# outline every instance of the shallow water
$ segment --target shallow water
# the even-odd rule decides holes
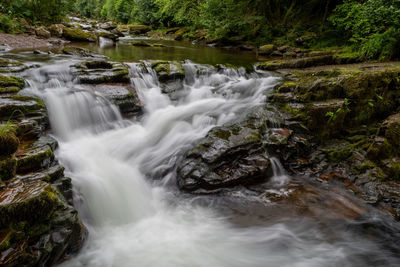
[[[56,156],[66,168],[66,175],[72,178],[75,192],[74,200],[82,219],[89,230],[89,237],[80,253],[61,265],[64,266],[255,266],[399,266],[400,224],[375,210],[360,203],[341,188],[308,182],[307,178],[289,177],[277,160],[273,160],[274,177],[264,185],[226,190],[217,195],[198,196],[178,192],[175,181],[175,170],[184,153],[213,127],[234,121],[251,107],[265,104],[266,96],[279,81],[279,77],[266,73],[247,74],[243,69],[236,70],[227,68],[219,71],[187,61],[185,65],[186,79],[184,83],[184,94],[174,102],[162,93],[156,74],[149,68],[144,68],[135,63],[130,63],[132,82],[145,106],[145,114],[138,120],[123,119],[117,108],[101,96],[78,86],[72,80],[67,66],[77,61],[62,57],[49,59],[43,56],[40,68],[30,70],[25,73],[30,85],[24,92],[42,97],[48,108],[53,133],[60,143]],[[127,51],[114,48],[115,59],[130,61],[152,57],[152,53],[139,55],[131,46]],[[192,60],[199,54],[199,62],[212,64],[225,62],[223,55],[208,57],[203,50],[194,50]],[[162,59],[182,59],[169,54],[164,47]],[[27,52],[18,56],[34,61]],[[189,57],[185,51],[181,57]]]

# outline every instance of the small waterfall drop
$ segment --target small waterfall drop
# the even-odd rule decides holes
[[[140,121],[127,121],[123,119],[117,108],[104,98],[74,83],[68,71],[68,65],[56,67],[59,75],[49,66],[30,71],[30,86],[26,91],[43,98],[48,108],[53,131],[60,144],[57,156],[66,170],[66,175],[72,178],[75,191],[75,203],[85,224],[89,229],[89,238],[80,253],[61,265],[65,267],[93,266],[100,267],[144,266],[187,267],[216,266],[220,267],[311,266],[352,266],[352,256],[366,249],[373,250],[376,246],[367,242],[360,248],[351,235],[330,242],[318,229],[308,222],[296,220],[293,224],[283,222],[267,226],[241,227],[235,226],[213,208],[197,205],[171,187],[167,181],[174,181],[176,165],[182,155],[212,128],[232,121],[251,107],[264,104],[266,100],[265,93],[272,90],[280,79],[265,73],[246,73],[243,69],[219,68],[202,65],[198,65],[188,61],[183,65],[186,73],[186,80],[181,84],[182,92],[176,100],[163,93],[164,88],[147,62],[129,63],[132,83],[145,106],[145,111]],[[276,182],[283,184],[287,176],[278,160],[270,158]]]

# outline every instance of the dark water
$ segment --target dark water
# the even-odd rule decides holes
[[[130,62],[136,62],[140,60],[177,60],[179,61],[190,60],[197,63],[204,64],[230,64],[236,66],[250,66],[257,61],[256,54],[250,51],[243,51],[230,49],[226,49],[201,45],[195,45],[189,42],[182,42],[165,40],[135,39],[151,44],[160,44],[166,47],[143,47],[131,45],[128,40],[122,40],[113,46],[102,48],[93,43],[73,43],[69,45],[85,48],[107,56],[112,60]]]

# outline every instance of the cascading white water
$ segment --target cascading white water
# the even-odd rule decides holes
[[[61,266],[141,266],[201,267],[218,266],[226,267],[261,266],[351,266],[349,256],[358,251],[356,247],[347,248],[352,245],[326,241],[318,230],[301,223],[291,227],[283,223],[265,227],[235,227],[213,209],[195,205],[164,184],[170,179],[174,180],[174,167],[179,156],[216,125],[221,125],[234,119],[250,107],[262,104],[265,100],[264,93],[273,88],[279,79],[265,74],[247,74],[242,70],[225,69],[219,71],[188,62],[184,65],[187,76],[183,89],[185,93],[177,101],[172,101],[162,92],[155,73],[149,68],[140,64],[131,64],[132,82],[145,106],[145,113],[140,122],[124,122],[116,108],[103,98],[88,91],[74,89],[76,85],[64,78],[43,82],[43,76],[34,76],[29,91],[42,97],[48,107],[52,128],[60,143],[57,156],[66,169],[66,174],[71,177],[76,191],[75,200],[81,216],[89,230],[89,238],[81,252],[75,257],[66,262]],[[148,176],[160,179],[161,183],[146,179]],[[364,248],[374,249],[373,245],[365,243]],[[285,174],[276,172],[277,178]],[[163,177],[153,177],[162,172]]]

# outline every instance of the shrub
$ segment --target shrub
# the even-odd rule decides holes
[[[400,22],[400,0],[370,0],[366,1],[346,0],[344,3],[336,7],[335,14],[329,18],[337,28],[347,34],[350,42],[354,44],[357,49],[361,50],[364,57],[368,59],[375,58],[385,58],[387,59],[399,57],[400,30],[399,32]]]

